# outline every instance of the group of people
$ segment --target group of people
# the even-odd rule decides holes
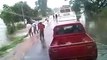
[[[58,14],[54,14],[53,17],[54,21],[55,19],[57,23],[58,21]]]
[[[39,36],[40,34],[40,39],[42,44],[44,44],[44,30],[45,26],[42,22],[36,22],[38,21],[35,22],[31,24],[27,24],[28,34],[31,38],[34,34],[36,34],[40,33]],[[42,46],[44,47],[45,45]]]

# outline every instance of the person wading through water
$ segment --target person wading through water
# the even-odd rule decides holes
[[[46,47],[45,43],[44,34],[44,30],[45,26],[44,23],[43,25],[41,21],[38,25],[38,29],[40,33],[40,39],[44,49]]]
[[[58,15],[56,13],[55,16],[56,22],[58,22]]]
[[[26,26],[27,32],[28,30],[27,37],[29,35],[31,38],[32,34],[32,27],[31,29],[32,25],[29,23],[27,23]]]
[[[33,29],[35,35],[36,34],[38,33],[37,26],[36,22],[35,22],[32,24],[33,26],[34,31]]]

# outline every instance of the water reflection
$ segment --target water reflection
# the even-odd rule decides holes
[[[102,43],[103,44],[107,44],[107,26],[106,28],[107,24],[107,21],[105,20],[100,20],[94,21],[95,20],[91,21],[89,27],[89,31],[95,39],[96,41]]]
[[[2,19],[0,19],[0,47],[5,44],[6,44],[7,40],[6,29],[6,27]]]
[[[95,19],[94,18],[91,22],[90,20],[89,23],[88,29],[90,30],[88,30],[92,37],[95,38],[96,42],[101,42],[99,43],[106,44],[107,46],[107,22],[106,18],[101,18],[97,20]],[[86,23],[84,14],[81,14],[80,22],[82,23],[85,28]]]

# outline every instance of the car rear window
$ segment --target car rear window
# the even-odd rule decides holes
[[[56,27],[54,32],[56,36],[57,35],[69,34],[76,33],[80,33],[84,31],[83,27],[81,25],[77,24],[74,24],[72,25],[60,26]]]
[[[61,13],[65,13],[70,12],[70,9],[64,9],[60,10]]]

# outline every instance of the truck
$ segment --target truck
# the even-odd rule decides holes
[[[53,29],[53,38],[49,48],[49,54],[50,60],[96,60],[97,58],[97,47],[95,41],[85,30],[83,26],[80,22],[76,21],[77,22],[62,23],[58,23]]]

